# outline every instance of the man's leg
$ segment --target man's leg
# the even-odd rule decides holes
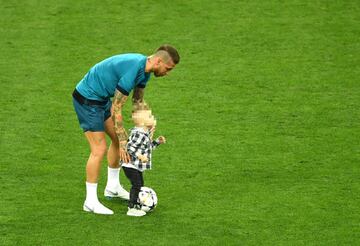
[[[108,166],[108,175],[107,184],[104,193],[105,197],[119,197],[128,200],[129,198],[129,193],[121,186],[120,181],[120,175],[119,175],[121,167],[119,164],[120,159],[119,156],[119,142],[114,129],[114,124],[111,117],[105,121],[105,130],[108,136],[110,137],[111,141],[107,154]]]
[[[85,135],[89,143],[91,151],[86,167],[86,199],[84,204],[83,209],[88,212],[92,212],[100,214],[114,214],[111,210],[102,205],[99,201],[97,195],[97,186],[101,165],[102,160],[106,152],[106,141],[104,132],[94,132],[86,131]]]

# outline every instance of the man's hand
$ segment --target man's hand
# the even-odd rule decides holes
[[[159,143],[161,144],[166,143],[166,140],[164,136],[160,136],[158,139]]]
[[[129,163],[130,161],[130,156],[127,152],[124,146],[125,145],[120,144],[119,151],[120,160],[125,163]]]

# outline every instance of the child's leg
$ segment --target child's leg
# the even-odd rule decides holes
[[[130,181],[132,185],[130,192],[130,197],[128,205],[129,208],[133,208],[134,206],[138,204],[138,195],[142,186],[144,185],[143,176],[142,172],[132,168],[123,167],[125,174]]]

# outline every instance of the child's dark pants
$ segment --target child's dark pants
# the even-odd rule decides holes
[[[123,167],[125,174],[130,181],[132,186],[130,192],[130,197],[128,205],[129,208],[133,208],[134,206],[139,204],[138,201],[138,195],[142,186],[144,185],[143,174],[143,173],[135,169],[131,168]]]

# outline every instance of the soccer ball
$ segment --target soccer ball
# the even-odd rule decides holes
[[[138,199],[141,206],[141,210],[148,212],[152,211],[156,206],[158,201],[157,196],[154,190],[148,187],[141,187],[141,189],[139,193]]]

